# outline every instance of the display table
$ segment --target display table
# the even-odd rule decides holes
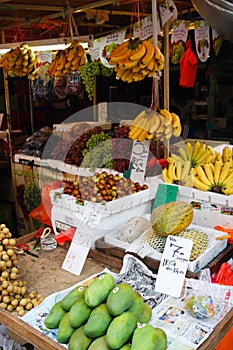
[[[36,290],[45,297],[53,293],[70,287],[80,281],[96,273],[100,272],[106,267],[110,268],[112,272],[119,272],[120,268],[120,259],[113,256],[108,259],[104,259],[103,252],[99,252],[91,249],[80,276],[76,276],[62,269],[61,266],[68,250],[64,247],[58,246],[55,250],[50,252],[42,251],[38,251],[38,258],[27,255],[18,257],[20,273],[19,272],[20,279],[27,281],[27,286],[29,291]],[[36,350],[46,349],[47,350],[64,349],[64,347],[43,334],[39,331],[21,319],[14,313],[8,312],[0,308],[0,323],[4,324],[8,329],[9,333],[13,339],[15,339],[21,343],[29,342],[33,344]],[[228,331],[232,326],[233,312],[232,308],[215,328],[208,339],[198,349],[205,350],[214,349]],[[28,242],[36,235],[32,233],[18,239],[18,243],[24,243]],[[114,268],[114,261],[118,262]]]

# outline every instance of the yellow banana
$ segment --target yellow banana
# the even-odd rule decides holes
[[[166,140],[168,140],[172,137],[173,133],[173,129],[170,123],[167,127],[165,124],[166,127],[164,132],[164,136]]]
[[[220,160],[216,160],[214,166],[214,181],[217,186],[219,183],[219,178],[222,166],[222,160],[218,159]]]
[[[185,161],[189,160],[189,155],[187,151],[186,152],[186,148],[179,147],[178,150],[178,151],[180,154],[181,158]]]
[[[127,48],[128,48],[129,42],[130,41],[124,41],[124,42],[114,48],[111,52],[108,57],[111,58],[111,56],[117,56],[121,55],[122,51]]]
[[[193,176],[193,183],[194,187],[202,191],[208,191],[210,190],[210,186],[209,186],[206,184],[205,184],[195,176]]]
[[[181,134],[181,130],[182,132],[181,124],[180,126],[173,128],[173,133],[174,137],[179,137]]]
[[[108,59],[110,64],[116,64],[123,60],[124,60],[130,57],[130,56],[132,52],[132,50],[127,47],[128,48],[123,49],[121,54],[118,56],[111,56],[110,60],[108,57]]]
[[[161,120],[158,113],[156,112],[154,112],[153,121],[153,125],[151,126],[150,133],[152,133],[156,132],[156,130],[160,127],[161,123]]]
[[[125,69],[127,69],[135,67],[138,63],[138,61],[136,60],[133,61],[128,58],[124,60],[122,60],[119,62],[119,66],[121,66]]]
[[[163,168],[162,171],[162,177],[164,181],[164,182],[169,183],[171,183],[172,185],[173,181],[173,180],[168,177],[168,172],[167,168]]]
[[[183,164],[182,172],[181,175],[180,179],[183,180],[188,176],[190,171],[191,165],[191,164],[190,160],[186,160]]]
[[[130,139],[135,140],[137,140],[140,134],[140,133],[144,130],[140,127],[135,126],[129,133],[128,135]]]
[[[122,81],[127,82],[127,80],[129,76],[130,74],[131,76],[132,70],[130,69],[126,69],[122,75],[121,78]]]
[[[193,159],[192,158],[193,149],[192,146],[190,142],[185,142],[185,146],[187,150],[189,157],[189,159]]]
[[[214,185],[214,176],[210,163],[206,163],[203,165],[205,173],[207,177],[210,182],[210,183]]]
[[[226,187],[233,186],[233,170],[231,170],[228,175],[225,179],[223,185],[221,186]]]
[[[192,160],[195,160],[197,155],[198,155],[200,147],[201,147],[201,142],[200,144],[199,140],[196,140],[194,143],[193,151],[192,156]]]
[[[145,140],[146,138],[147,140],[148,132],[146,129],[142,129],[142,131],[139,135],[137,139],[138,139],[139,142],[141,142]]]
[[[179,127],[180,125],[180,117],[176,114],[173,112],[171,112],[172,120],[172,124],[174,128]]]
[[[177,180],[181,181],[179,180],[181,180],[182,170],[182,166],[181,162],[176,162],[175,165],[176,176]]]
[[[140,71],[141,69],[139,65],[138,64],[132,68],[132,72],[134,72],[135,73]]]
[[[178,155],[172,153],[170,157],[172,159],[177,162],[181,162],[183,165],[185,163],[184,159],[180,157],[182,156]]]
[[[153,71],[155,67],[155,60],[153,56],[152,58],[148,63],[146,66],[149,71]]]
[[[222,151],[222,156],[223,162],[225,162],[229,159],[232,159],[231,149],[230,151],[229,147],[225,146]]]
[[[142,58],[145,55],[146,51],[146,47],[142,44],[144,43],[139,43],[136,49],[134,50],[132,50],[132,52],[130,56],[130,59],[133,60],[137,60],[137,61]]]
[[[116,77],[117,79],[121,79],[121,76],[124,74],[125,70],[123,67],[119,67],[121,68],[117,69],[116,73]]]
[[[153,58],[155,54],[154,47],[154,45],[148,40],[144,40],[143,43],[144,47],[145,45],[146,51],[144,55],[141,60],[141,61],[143,64],[148,65],[150,61],[152,61]]]
[[[169,113],[171,112],[165,109],[160,109],[160,111],[159,111],[162,116],[166,118],[164,119],[167,119],[172,125],[173,118],[171,113]]]
[[[207,185],[211,187],[212,184],[207,177],[203,169],[199,164],[198,166],[196,166],[197,175],[200,181]]]
[[[168,165],[167,172],[168,177],[173,181],[176,181],[177,180],[176,171],[176,163],[174,162],[175,163],[171,163]]]
[[[219,184],[225,183],[224,182],[224,181],[228,176],[231,170],[231,162],[224,162],[222,168],[221,167],[221,172],[219,176]]]
[[[223,193],[226,195],[232,195],[233,193],[233,185],[228,187],[224,189],[223,188]]]

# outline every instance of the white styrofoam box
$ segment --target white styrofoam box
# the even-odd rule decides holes
[[[233,227],[233,195],[229,195],[229,196],[208,191],[202,191],[197,189],[174,184],[169,184],[169,185],[178,187],[177,200],[181,200],[192,204],[194,209],[194,217],[192,223],[202,226],[214,228],[217,225],[221,225],[227,227]],[[159,175],[156,180],[157,184],[161,183],[166,184]]]
[[[208,234],[208,244],[207,248],[204,253],[199,256],[196,260],[189,262],[188,266],[188,270],[195,273],[199,272],[203,268],[217,256],[221,252],[227,247],[227,239],[220,240],[216,240],[216,237],[221,236],[220,232],[211,228],[204,227],[197,225],[191,224],[188,228],[200,230]],[[105,242],[112,245],[126,250],[129,248],[130,244],[119,239],[119,229],[111,232],[104,237]],[[162,253],[158,252],[159,251],[154,250],[154,252],[146,255],[156,260],[160,261],[162,257]]]
[[[136,216],[141,216],[147,213],[151,213],[152,205],[156,190],[156,186],[144,190],[106,203],[104,211],[99,225],[96,229],[96,239],[101,237],[119,227],[130,219]],[[55,233],[58,233],[55,222],[58,220],[62,221],[66,224],[76,227],[81,223],[85,207],[76,203],[76,198],[69,195],[63,194],[63,188],[49,192],[50,193],[52,205],[52,220]]]

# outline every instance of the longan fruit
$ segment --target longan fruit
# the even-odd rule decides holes
[[[3,289],[1,293],[3,297],[4,296],[7,296],[8,294],[8,293],[7,289]]]
[[[4,244],[2,245],[6,245],[5,246],[9,244],[9,239],[8,238],[4,238],[2,243]]]
[[[12,267],[11,272],[14,273],[18,274],[19,270],[17,267]]]
[[[0,303],[0,308],[6,309],[7,308],[7,304],[6,304],[3,302]]]
[[[13,293],[14,289],[14,288],[13,284],[9,284],[7,288],[7,289],[9,293]]]
[[[15,253],[13,249],[9,248],[7,251],[8,256],[10,256],[10,257],[14,255]]]
[[[4,278],[8,278],[9,276],[9,272],[7,271],[3,271],[2,274],[3,279]]]
[[[6,262],[7,261],[9,260],[9,256],[7,254],[8,253],[3,254],[2,259],[2,260]]]
[[[18,306],[19,300],[18,300],[14,298],[15,299],[11,300],[11,305],[15,308]]]
[[[0,261],[0,270],[4,270],[2,271],[6,270],[6,262],[4,261]]]
[[[23,298],[21,299],[19,304],[22,306],[26,306],[28,302],[26,298]]]
[[[9,268],[12,266],[12,262],[13,261],[9,260],[7,261],[6,262],[6,267]]]
[[[3,297],[3,302],[7,304],[10,302],[10,297],[7,295]]]
[[[2,229],[6,228],[6,225],[5,224],[1,224],[0,227],[0,229]]]
[[[16,244],[16,239],[12,238],[10,239],[9,240],[9,245],[11,246],[15,246]]]
[[[9,284],[10,283],[6,280],[5,280],[3,281],[2,282],[2,287],[3,289],[7,289],[7,288]]]
[[[30,302],[26,304],[25,309],[28,311],[32,309],[33,308],[33,304]]]
[[[17,278],[17,274],[15,272],[11,272],[10,275],[10,279],[12,280],[16,280]]]
[[[22,315],[23,317],[25,313],[24,309],[20,309],[17,313],[19,314],[17,315],[21,317]]]
[[[13,305],[9,304],[7,306],[7,311],[12,312],[14,309]]]

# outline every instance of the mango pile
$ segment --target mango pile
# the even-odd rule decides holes
[[[167,337],[165,332],[161,328],[156,328],[149,323],[152,315],[152,311],[149,305],[145,303],[141,295],[126,283],[116,283],[114,277],[110,274],[106,273],[102,273],[91,282],[88,286],[82,285],[76,287],[69,292],[64,298],[53,305],[45,319],[44,324],[49,329],[57,329],[56,335],[58,343],[68,344],[68,350],[109,350],[113,349],[150,350],[148,349],[165,350],[167,346]]]

